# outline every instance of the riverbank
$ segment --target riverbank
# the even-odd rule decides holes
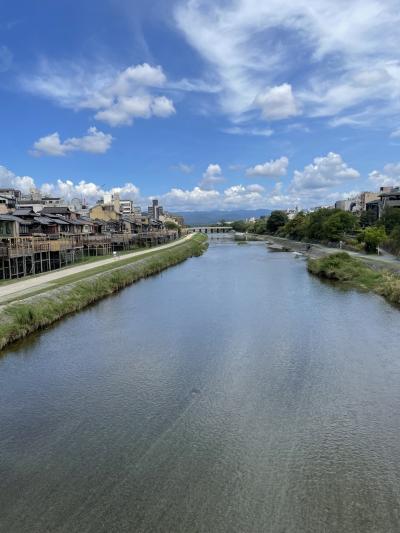
[[[107,269],[80,280],[76,280],[44,293],[28,297],[21,302],[14,302],[2,307],[0,319],[0,350],[9,344],[25,337],[31,333],[52,324],[67,315],[76,312],[101,299],[141,279],[152,275],[184,261],[190,257],[202,255],[206,248],[206,236],[198,233],[189,239],[178,244],[172,248],[155,251],[150,255],[141,259],[125,260],[123,266],[116,267],[111,263]]]
[[[351,256],[345,252],[341,252],[316,259],[308,258],[308,271],[317,276],[324,279],[338,281],[348,286],[369,291],[384,297],[389,302],[396,305],[400,305],[400,275],[384,270],[376,270],[367,265],[361,260]]]

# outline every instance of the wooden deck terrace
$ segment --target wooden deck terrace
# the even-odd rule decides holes
[[[15,238],[10,238],[6,247],[7,251],[6,257],[12,258],[19,257],[28,256],[32,255],[36,253],[49,252],[50,250],[50,242],[48,239],[39,237],[17,237]]]

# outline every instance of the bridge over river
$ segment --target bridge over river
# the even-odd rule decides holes
[[[192,227],[188,228],[188,232],[190,233],[194,233],[196,232],[209,234],[218,233],[230,233],[234,231],[231,226],[200,226],[196,227]]]

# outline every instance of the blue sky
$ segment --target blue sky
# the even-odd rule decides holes
[[[193,209],[272,208],[328,204],[361,190],[375,190],[382,185],[400,185],[400,42],[398,1],[388,0],[297,0],[256,0],[154,0],[150,2],[135,0],[82,0],[78,3],[68,0],[14,1],[0,0],[0,186],[13,185],[26,190],[36,186],[49,193],[95,200],[106,190],[116,190],[144,205],[150,196],[158,196],[169,209]]]

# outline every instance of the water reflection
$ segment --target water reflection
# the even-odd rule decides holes
[[[234,241],[212,239],[207,253],[134,286],[65,321],[7,353],[0,363],[0,530],[6,532],[156,531],[187,532],[391,532],[399,531],[400,456],[399,443],[400,360],[398,350],[400,335],[400,314],[377,297],[354,292],[343,292],[308,275],[303,262],[288,254],[270,254],[262,242],[239,247]]]

